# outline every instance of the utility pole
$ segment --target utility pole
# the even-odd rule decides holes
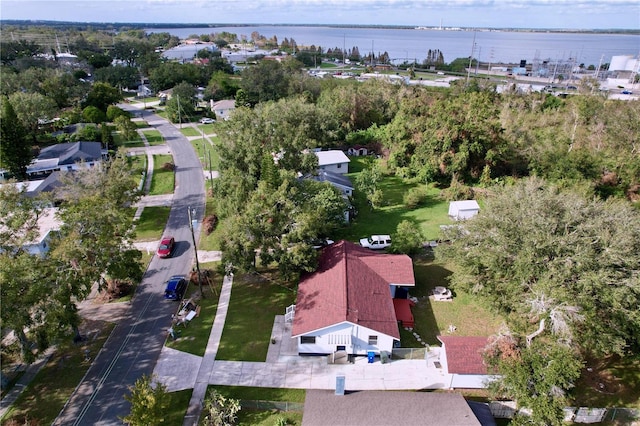
[[[475,41],[476,37],[476,33],[474,30],[474,35],[473,39],[472,48],[471,54],[469,60],[468,72],[467,73],[466,85],[468,85],[470,77],[471,69],[472,65],[473,55],[475,51],[476,42]]]
[[[202,287],[202,279],[200,271],[197,249],[195,238],[194,229],[194,221],[197,222],[197,219],[193,219],[193,215],[195,215],[195,209],[192,210],[189,205],[188,210],[189,225],[191,233],[195,256],[196,266],[198,281],[199,290],[202,298],[205,298]]]

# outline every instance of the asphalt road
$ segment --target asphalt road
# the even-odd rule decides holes
[[[200,224],[204,214],[205,192],[203,172],[198,158],[187,139],[171,124],[148,111],[144,111],[144,118],[154,127],[159,130],[173,153],[176,170],[176,184],[172,206],[164,235],[173,235],[177,243],[173,257],[168,259],[153,258],[135,294],[128,314],[116,327],[80,384],[56,420],[53,425],[122,425],[120,418],[129,414],[130,405],[123,397],[139,377],[152,374],[171,322],[171,315],[177,310],[177,303],[163,299],[164,284],[170,276],[189,272],[193,263],[194,253],[188,215],[189,207],[196,213],[192,215]],[[200,227],[196,226],[196,242]]]

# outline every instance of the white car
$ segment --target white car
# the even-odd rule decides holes
[[[371,237],[365,238],[360,239],[360,246],[371,249],[385,249],[391,245],[391,237],[388,235],[372,235]]]
[[[215,119],[206,117],[200,119],[200,123],[203,124],[210,124],[215,123]]]

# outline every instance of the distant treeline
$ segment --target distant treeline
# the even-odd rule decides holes
[[[154,23],[92,22],[52,21],[42,20],[0,20],[0,27],[9,26],[25,27],[36,26],[44,26],[63,30],[68,29],[84,30],[93,29],[122,31],[134,29],[159,28],[208,28],[231,27],[271,26],[275,27],[300,26],[300,24],[292,24],[280,23],[276,24],[256,23]],[[461,27],[461,30],[477,31],[482,29],[515,32],[543,32],[576,33],[615,34],[635,34],[640,35],[640,29],[595,29],[589,30],[541,28],[481,28]],[[398,25],[368,25],[346,24],[303,24],[307,27],[359,28],[406,29],[414,29],[416,26]]]

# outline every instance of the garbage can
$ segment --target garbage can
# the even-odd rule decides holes
[[[375,357],[375,352],[371,351],[368,351],[367,355],[368,359],[368,363],[374,363]]]

